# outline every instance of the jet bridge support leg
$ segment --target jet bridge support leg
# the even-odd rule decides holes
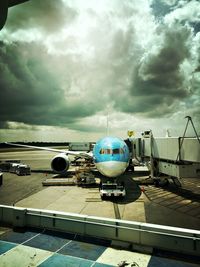
[[[159,186],[160,185],[160,181],[158,167],[158,162],[154,157],[154,140],[152,131],[150,131],[150,177],[153,179],[155,186]]]
[[[133,142],[135,151],[134,156],[142,162],[146,162],[148,168],[150,173],[149,177],[153,179],[158,186],[161,180],[161,184],[167,180],[165,179],[172,180],[176,185],[181,186],[181,179],[200,178],[200,138],[198,135],[191,117],[187,116],[187,121],[183,136],[179,137],[154,137],[151,131],[147,131],[142,134],[143,138],[136,138]],[[195,133],[195,137],[185,137],[189,124],[190,123]]]

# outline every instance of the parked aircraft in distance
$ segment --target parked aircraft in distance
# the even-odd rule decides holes
[[[54,157],[51,162],[51,167],[53,171],[59,174],[66,174],[70,166],[70,160],[68,155],[71,155],[87,159],[93,161],[98,171],[103,175],[107,177],[116,177],[124,173],[124,172],[128,166],[130,157],[129,153],[129,149],[126,143],[120,138],[107,136],[97,141],[94,147],[92,152],[80,152],[67,150],[55,149],[51,148],[41,147],[11,143],[5,143],[10,145],[15,146],[30,148],[49,151],[54,152],[60,153]]]

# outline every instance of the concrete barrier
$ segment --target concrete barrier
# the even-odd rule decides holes
[[[131,245],[137,244],[135,245],[145,246],[192,255],[200,256],[200,231],[188,229],[151,224],[105,218],[69,213],[55,211],[34,209],[28,209],[24,208],[0,205],[0,222],[4,224],[8,224],[14,227],[33,227],[51,229],[58,231],[69,232],[77,234],[85,235],[127,243]]]

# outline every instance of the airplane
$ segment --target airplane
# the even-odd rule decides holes
[[[6,142],[6,144],[14,146],[44,150],[52,152],[60,153],[54,156],[51,162],[51,167],[54,172],[62,175],[66,174],[70,166],[70,160],[68,155],[79,157],[93,161],[98,171],[104,176],[110,178],[114,178],[124,173],[129,164],[130,156],[129,149],[126,143],[121,139],[117,137],[107,136],[99,140],[95,144],[92,152],[81,152],[57,149],[42,147],[18,144]]]
[[[30,0],[0,0],[0,30],[2,29],[6,22],[8,12],[8,8],[13,6],[16,5],[21,4],[21,3],[29,1]]]

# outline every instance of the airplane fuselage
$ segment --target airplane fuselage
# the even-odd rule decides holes
[[[116,137],[104,137],[98,141],[95,145],[92,153],[79,152],[75,151],[63,150],[51,148],[34,146],[28,145],[11,143],[7,142],[7,144],[14,146],[44,150],[51,152],[55,152],[59,153],[52,159],[51,163],[51,167],[54,172],[61,174],[66,174],[70,166],[70,160],[68,155],[70,155],[92,160],[95,164],[97,168],[100,173],[107,177],[116,177],[122,174],[126,169],[129,163],[129,151],[128,147],[125,142],[121,139]]]
[[[128,146],[126,144],[122,139],[115,137],[105,137],[101,139],[95,144],[93,151],[93,154],[94,162],[97,168],[100,173],[107,177],[116,177],[122,174],[126,169],[129,163],[129,158],[130,158]]]

